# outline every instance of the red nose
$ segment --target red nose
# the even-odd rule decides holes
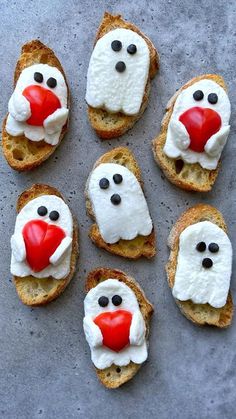
[[[182,122],[186,129],[189,135],[190,139],[190,143],[189,148],[194,151],[199,152],[203,152],[206,143],[210,137],[216,133],[220,129],[221,125],[221,118],[217,112],[209,108],[193,107],[183,113],[179,118],[180,122]]]
[[[42,126],[45,119],[59,108],[61,108],[61,103],[57,96],[51,91],[41,86],[35,85],[30,85],[24,89],[23,93],[22,93],[25,98],[29,101],[31,110],[31,115],[27,122],[30,125],[38,126]]]

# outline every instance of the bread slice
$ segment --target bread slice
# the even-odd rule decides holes
[[[89,236],[91,239],[97,246],[117,255],[132,259],[136,259],[142,256],[149,258],[153,257],[156,253],[155,238],[154,228],[149,236],[143,236],[139,235],[132,240],[119,240],[117,243],[109,244],[104,241],[101,235],[97,224],[93,224],[90,229]],[[129,169],[134,174],[142,187],[141,172],[135,159],[135,158],[131,152],[127,147],[118,147],[101,156],[94,165],[93,170],[101,163],[114,163],[122,165]],[[95,219],[93,212],[91,203],[88,197],[87,190],[87,185],[85,193],[86,197],[86,205],[87,213],[92,217],[90,218]]]
[[[206,74],[194,78],[187,83],[177,91],[167,104],[166,113],[162,121],[160,134],[153,140],[153,148],[154,158],[170,182],[183,189],[191,191],[205,192],[210,191],[217,177],[219,170],[220,162],[215,170],[208,170],[201,167],[199,163],[189,164],[184,162],[181,158],[173,159],[168,157],[163,150],[166,140],[168,127],[175,103],[178,96],[182,91],[191,85],[203,79],[210,79],[217,83],[227,92],[227,88],[223,79],[221,76],[212,74]]]
[[[170,249],[170,255],[169,260],[166,266],[167,277],[170,288],[173,288],[175,280],[179,247],[179,237],[183,230],[184,230],[190,225],[203,221],[209,221],[217,225],[227,233],[227,227],[222,215],[216,208],[206,204],[198,204],[184,212],[173,227],[170,233],[168,241],[168,245]],[[234,307],[232,297],[229,290],[227,301],[224,307],[220,308],[215,308],[208,304],[194,304],[191,300],[183,301],[176,299],[176,302],[183,314],[194,323],[198,325],[209,325],[224,328],[231,324],[233,315]]]
[[[119,15],[112,15],[107,12],[106,11],[97,33],[94,46],[97,41],[107,33],[112,30],[119,28],[129,29],[137,33],[144,38],[148,46],[150,53],[150,63],[149,74],[141,107],[139,112],[137,115],[129,116],[120,112],[116,113],[111,113],[102,109],[98,109],[88,106],[88,111],[89,121],[99,137],[102,139],[110,139],[121,136],[128,130],[132,128],[137,121],[141,117],[147,106],[150,88],[150,82],[155,76],[159,67],[159,57],[157,51],[149,38],[145,35],[133,24],[126,21]]]
[[[116,279],[123,282],[132,289],[135,294],[139,304],[140,310],[145,321],[146,327],[146,338],[148,338],[150,326],[150,321],[154,310],[152,305],[147,299],[143,291],[134,279],[130,277],[123,272],[119,270],[100,267],[90,272],[88,276],[86,281],[85,288],[86,292],[95,287],[101,282],[108,279]],[[102,370],[95,367],[98,377],[102,384],[108,388],[116,388],[120,386],[131,379],[138,371],[142,364],[137,364],[130,362],[127,366],[119,367],[113,364],[109,367]]]
[[[23,303],[30,306],[39,306],[47,304],[58,297],[64,290],[69,283],[73,276],[75,271],[78,254],[78,230],[76,221],[73,218],[73,235],[71,259],[70,267],[70,271],[67,277],[61,280],[53,279],[52,277],[44,278],[37,278],[32,276],[22,277],[14,276],[14,281],[18,295]],[[32,187],[26,190],[19,196],[17,204],[17,213],[30,201],[41,195],[55,195],[63,199],[62,195],[58,191],[58,190],[50,186],[42,184],[34,184]]]
[[[60,139],[57,145],[53,146],[43,141],[36,142],[28,139],[23,135],[19,136],[13,136],[7,133],[6,128],[6,123],[7,115],[3,122],[2,133],[2,145],[3,153],[7,161],[12,168],[18,171],[32,170],[38,166],[50,156],[55,150],[66,133],[68,125],[68,119],[61,132]],[[33,40],[22,46],[21,54],[16,66],[14,77],[14,88],[21,73],[25,68],[35,64],[47,64],[56,67],[64,76],[68,91],[68,108],[69,106],[69,90],[64,71],[58,59],[52,50],[38,40]]]

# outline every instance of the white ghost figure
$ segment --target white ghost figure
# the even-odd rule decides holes
[[[11,247],[12,251],[11,264],[11,273],[16,276],[23,277],[30,275],[39,278],[45,278],[51,276],[56,279],[61,279],[67,276],[70,270],[70,262],[72,246],[73,224],[72,216],[69,208],[61,198],[54,195],[42,195],[28,202],[20,211],[16,219],[14,234],[11,238]],[[35,232],[36,240],[39,244],[38,257],[44,252],[43,245],[41,240],[47,239],[53,242],[54,238],[53,235],[57,229],[53,227],[58,227],[63,230],[64,236],[58,246],[50,256],[49,262],[48,266],[37,272],[31,268],[27,260],[27,248],[24,233],[25,226],[31,222],[31,229],[34,231],[34,223],[31,221],[41,220],[45,228],[44,232],[45,236],[38,236]],[[52,231],[47,231],[47,225],[52,226]]]
[[[147,358],[147,345],[145,337],[146,329],[145,322],[141,313],[137,299],[133,291],[124,283],[115,279],[107,279],[89,291],[84,301],[85,316],[83,322],[86,339],[90,347],[92,360],[95,366],[101,370],[114,364],[118,366],[128,365],[131,361],[138,364],[143,363]],[[128,344],[118,352],[109,348],[103,344],[104,337],[100,328],[95,322],[98,316],[103,313],[113,313],[116,322],[118,321],[113,312],[118,312],[127,310],[132,316],[130,327],[128,332],[129,340]],[[103,299],[103,304],[101,305],[101,296]],[[107,332],[109,335],[109,326]],[[117,303],[114,306],[113,302]]]
[[[92,53],[89,65],[87,77],[87,81],[86,100],[89,105],[95,108],[104,108],[111,112],[122,112],[128,115],[134,115],[139,112],[142,102],[148,77],[150,61],[149,50],[148,46],[144,38],[132,30],[119,28],[111,31],[98,40]]]
[[[18,79],[13,93],[9,101],[8,108],[9,112],[6,123],[6,131],[13,136],[25,135],[25,137],[32,141],[39,141],[43,140],[47,143],[53,145],[58,144],[62,129],[68,119],[67,88],[65,80],[61,72],[55,67],[50,66],[46,64],[35,64],[24,69]],[[40,125],[35,125],[35,118],[40,112],[43,115],[42,120],[37,123]],[[34,86],[37,86],[37,92],[33,92]],[[49,110],[47,113],[47,107]]]
[[[232,266],[232,248],[231,243],[226,233],[214,223],[208,221],[204,221],[188,226],[181,234],[179,240],[179,248],[176,272],[174,286],[172,290],[173,296],[182,301],[191,300],[197,304],[204,304],[208,303],[215,308],[219,308],[225,305],[229,291]]]
[[[164,151],[167,156],[173,158],[181,157],[186,163],[194,163],[198,162],[204,169],[212,170],[216,168],[222,152],[223,148],[226,143],[230,128],[229,122],[231,110],[230,102],[227,94],[223,88],[217,83],[209,79],[203,79],[182,90],[178,96],[175,103],[168,127],[166,142],[164,147]],[[218,131],[209,137],[205,144],[203,152],[194,151],[190,147],[191,138],[185,126],[179,119],[183,113],[196,107],[206,109],[210,109],[216,112],[222,121]],[[207,123],[211,123],[212,115],[201,113],[196,117],[203,120],[207,128]],[[191,114],[189,113],[190,119]]]
[[[146,236],[150,234],[153,227],[148,208],[142,189],[137,179],[133,173],[125,167],[121,165],[112,163],[102,163],[93,170],[88,180],[88,196],[91,201],[94,214],[102,237],[106,243],[115,243],[121,239],[127,240],[131,240],[140,235]]]

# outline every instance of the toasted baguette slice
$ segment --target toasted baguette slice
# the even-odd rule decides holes
[[[141,312],[145,321],[146,327],[146,338],[148,338],[150,326],[150,321],[154,310],[152,304],[149,302],[141,288],[135,280],[127,275],[123,272],[119,270],[100,267],[90,272],[88,276],[86,281],[85,288],[86,292],[95,287],[101,282],[108,279],[116,279],[123,282],[132,289],[135,294],[139,304]],[[114,364],[109,367],[102,370],[95,367],[98,377],[104,386],[111,389],[116,388],[120,386],[131,379],[138,371],[142,364],[136,364],[131,362],[126,366],[118,367]]]
[[[71,259],[70,267],[70,271],[67,277],[61,280],[53,279],[52,277],[44,278],[37,278],[32,276],[20,277],[14,276],[14,281],[18,295],[23,303],[30,306],[39,306],[47,304],[58,297],[64,290],[72,278],[75,271],[78,254],[78,230],[76,221],[73,218],[73,235]],[[41,184],[34,184],[32,187],[25,191],[19,196],[17,204],[17,214],[31,200],[41,195],[55,195],[63,199],[62,195],[58,191],[58,190],[50,186]]]
[[[184,162],[181,158],[173,159],[168,157],[163,150],[166,140],[167,132],[169,123],[177,97],[185,89],[191,85],[203,79],[210,79],[217,83],[227,92],[227,88],[223,79],[221,76],[212,74],[206,74],[195,78],[194,78],[187,83],[177,91],[167,104],[166,113],[162,121],[161,130],[160,134],[153,140],[153,148],[154,158],[170,182],[183,189],[191,191],[205,192],[210,191],[217,177],[219,170],[220,162],[215,170],[208,170],[201,167],[199,163],[189,164]]]
[[[141,107],[139,113],[133,116],[129,116],[122,113],[111,113],[102,109],[98,109],[88,106],[88,111],[89,121],[99,137],[102,139],[110,139],[121,136],[127,131],[132,128],[137,121],[141,117],[147,106],[150,88],[150,82],[155,76],[159,67],[159,57],[157,51],[149,38],[145,35],[134,25],[126,21],[119,15],[112,15],[107,12],[106,11],[97,33],[94,46],[98,40],[110,31],[119,28],[129,29],[137,33],[144,38],[148,46],[150,53],[150,63],[149,74]]]
[[[222,215],[217,209],[209,205],[203,204],[198,204],[184,212],[173,227],[170,233],[168,241],[168,245],[170,249],[170,255],[169,260],[166,266],[167,277],[170,288],[173,288],[175,280],[179,247],[179,237],[183,230],[185,230],[188,226],[201,221],[209,221],[216,224],[227,233],[227,227]],[[208,304],[194,304],[191,300],[183,301],[176,299],[176,302],[183,314],[194,323],[198,325],[210,325],[222,328],[228,327],[231,323],[233,315],[234,307],[232,297],[230,291],[229,292],[227,302],[224,307],[217,309]]]
[[[90,229],[89,236],[93,242],[99,247],[104,249],[111,253],[113,253],[126,258],[135,259],[143,256],[149,258],[153,257],[156,253],[155,238],[154,228],[149,236],[138,236],[132,240],[119,240],[117,243],[109,244],[104,241],[101,235],[97,224],[93,224]],[[95,164],[93,169],[102,163],[114,163],[122,165],[128,168],[134,174],[142,187],[141,172],[133,155],[127,147],[118,147],[101,156]],[[86,203],[87,213],[92,217],[90,218],[95,219],[93,212],[91,203],[88,197],[87,190],[87,185],[85,192],[86,198]]]
[[[68,125],[68,119],[61,132],[60,139],[57,145],[53,146],[43,141],[38,142],[27,139],[24,135],[18,136],[13,136],[7,133],[6,128],[6,123],[7,115],[3,122],[2,133],[2,146],[4,155],[7,161],[12,168],[18,171],[25,171],[34,169],[47,159],[55,150],[66,133]],[[56,67],[64,76],[68,91],[68,108],[69,106],[69,90],[68,85],[64,71],[59,61],[52,50],[38,40],[33,40],[22,46],[21,54],[16,66],[14,77],[14,88],[21,73],[25,68],[35,64],[47,64]]]

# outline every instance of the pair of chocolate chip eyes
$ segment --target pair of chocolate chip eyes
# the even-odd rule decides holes
[[[108,189],[110,184],[109,180],[106,178],[102,178],[101,180],[100,178],[99,185],[101,189]],[[123,180],[123,179],[122,175],[118,174],[114,174],[113,176],[113,180],[115,184],[120,184]]]
[[[112,41],[111,46],[112,50],[116,52],[118,52],[122,49],[122,45],[121,41],[117,40],[113,40],[115,41]],[[132,55],[136,53],[137,52],[137,48],[135,44],[130,44],[127,48],[127,52]]]
[[[208,102],[212,104],[216,104],[218,101],[218,97],[216,93],[210,93],[208,96]],[[198,90],[194,92],[193,95],[194,100],[199,101],[203,99],[204,97],[204,93],[200,90]]]
[[[51,77],[47,80],[46,84],[47,82],[48,87],[53,88],[55,88],[57,84],[57,80],[55,78]],[[43,81],[43,77],[42,73],[38,72],[35,72],[34,75],[34,80],[38,83],[42,83]]]
[[[217,253],[219,250],[219,245],[216,243],[210,243],[208,247],[208,250],[212,253]],[[200,252],[204,252],[205,251],[207,246],[206,247],[206,243],[202,241],[203,242],[199,242],[196,247],[196,250]]]
[[[59,212],[54,210],[50,212],[49,215],[50,220],[55,221],[57,221],[59,217]],[[44,206],[40,206],[37,211],[38,215],[41,216],[45,216],[48,212],[47,208]]]
[[[102,296],[98,299],[98,303],[101,307],[105,307],[109,304],[109,300],[108,297],[104,296]],[[118,306],[122,303],[122,299],[119,295],[115,295],[112,297],[112,301],[113,305]]]

